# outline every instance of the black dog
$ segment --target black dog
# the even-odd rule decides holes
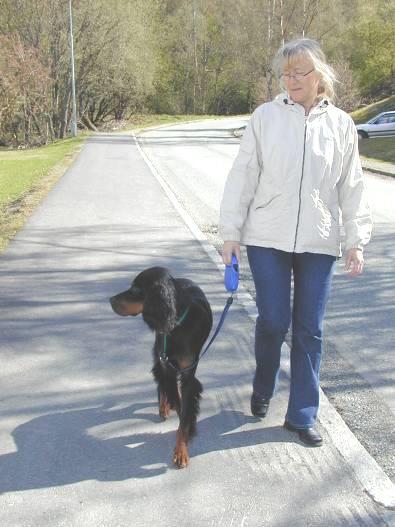
[[[201,289],[191,280],[172,277],[167,269],[160,267],[153,267],[142,272],[136,277],[129,289],[111,298],[110,303],[116,314],[123,316],[135,316],[142,314],[144,321],[156,334],[153,352],[154,359],[153,374],[158,385],[159,415],[164,421],[169,415],[170,409],[175,409],[179,417],[179,425],[174,452],[173,461],[179,468],[187,467],[189,461],[188,446],[189,439],[196,433],[196,421],[199,410],[199,403],[203,389],[201,384],[195,376],[198,356],[212,328],[212,313],[210,305]]]

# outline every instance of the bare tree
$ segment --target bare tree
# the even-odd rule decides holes
[[[23,44],[18,32],[6,37],[0,35],[0,45],[3,51],[1,64],[0,85],[0,126],[2,131],[6,133],[12,131],[14,141],[19,143],[18,128],[22,128],[24,142],[29,144],[32,128],[38,137],[48,140],[49,127],[45,127],[45,118],[47,114],[47,101],[49,78],[49,70],[43,66],[41,57],[36,49]]]

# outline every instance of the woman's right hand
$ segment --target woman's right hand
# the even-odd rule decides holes
[[[232,260],[232,255],[233,253],[236,257],[239,263],[240,263],[241,256],[240,247],[240,243],[236,241],[228,240],[224,242],[222,250],[222,258],[225,265],[230,265]]]

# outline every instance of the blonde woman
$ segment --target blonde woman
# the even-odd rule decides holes
[[[261,418],[265,417],[274,392],[280,365],[280,350],[292,320],[291,377],[289,401],[284,426],[299,435],[300,441],[311,446],[321,446],[322,438],[315,427],[319,403],[319,372],[322,349],[322,325],[335,262],[341,254],[339,218],[341,212],[345,235],[346,269],[351,277],[358,275],[364,270],[363,247],[370,239],[372,225],[358,152],[358,138],[352,119],[344,112],[333,105],[335,75],[318,43],[312,39],[303,38],[287,43],[278,51],[274,61],[274,67],[284,91],[271,102],[261,105],[254,111],[244,134],[239,151],[225,185],[220,214],[220,233],[224,241],[222,254],[224,263],[230,263],[232,252],[240,259],[240,244],[246,244],[248,259],[255,285],[258,314],[255,337],[256,366],[251,399],[251,413]],[[291,275],[294,283],[293,305],[291,310]]]

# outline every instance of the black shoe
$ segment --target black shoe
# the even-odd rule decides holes
[[[262,397],[257,395],[253,393],[251,397],[251,414],[257,417],[264,418],[266,415],[269,407],[270,399],[271,398],[266,397]]]
[[[285,420],[284,425],[285,428],[291,431],[297,432],[301,441],[305,444],[311,446],[320,446],[323,444],[323,440],[319,433],[311,427],[304,429],[300,429],[296,428]]]

